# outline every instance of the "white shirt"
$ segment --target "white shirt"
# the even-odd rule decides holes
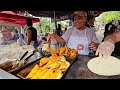
[[[109,25],[108,30],[109,32],[110,30],[112,26],[113,25]]]
[[[95,32],[96,31],[95,27],[88,27]]]
[[[25,43],[23,39],[19,38],[17,41],[17,42],[20,46],[25,45]]]
[[[79,30],[74,27],[72,27],[68,29],[62,36],[63,40],[64,39],[67,43],[73,31],[74,30],[76,30],[77,34],[81,37],[84,37],[85,33],[84,35],[85,31],[85,30]],[[91,28],[86,27],[86,35],[88,40],[88,43],[91,44],[91,42],[95,42],[98,43],[98,39],[97,38],[94,30],[91,30]],[[75,28],[76,29],[74,29],[74,28]],[[74,43],[74,42],[73,41],[73,43]]]

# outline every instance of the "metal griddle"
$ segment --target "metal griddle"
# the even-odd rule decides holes
[[[23,74],[23,76],[19,74],[21,73],[21,72],[26,70],[27,71],[29,69],[31,69],[30,72],[34,66],[39,63],[39,60],[41,59],[37,60],[33,62],[32,62],[25,66],[20,69],[18,69],[20,70],[15,73],[14,74],[22,79],[26,79],[25,78],[29,73],[27,75]],[[70,66],[68,68],[64,73],[63,71],[63,75],[61,79],[64,79],[65,76],[71,66],[76,59],[71,59],[67,57],[66,56],[66,60],[70,63]],[[24,75],[25,75],[25,76],[24,77]]]

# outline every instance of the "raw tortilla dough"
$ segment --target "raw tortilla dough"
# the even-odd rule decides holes
[[[106,59],[102,59],[98,57],[91,59],[87,64],[88,67],[90,71],[93,71],[91,72],[95,73],[99,75],[108,76],[119,75],[120,73],[120,60],[112,56],[110,56],[110,57]]]

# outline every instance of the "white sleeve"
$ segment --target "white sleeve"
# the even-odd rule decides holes
[[[66,31],[61,37],[67,42],[69,39],[72,33],[73,29],[74,28],[70,28],[67,30]]]
[[[21,44],[20,39],[18,39],[17,42],[20,46]]]
[[[108,28],[108,31],[111,29],[112,25],[111,24]]]

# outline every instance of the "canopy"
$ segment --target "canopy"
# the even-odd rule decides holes
[[[38,16],[38,17],[50,17],[52,20],[53,23],[56,20],[57,23],[58,21],[63,21],[63,20],[71,19],[71,16],[73,14],[74,11],[29,11],[28,13],[32,14],[33,16]],[[94,15],[96,17],[99,16],[103,11],[86,11],[88,14],[91,14]],[[54,12],[56,12],[54,13]],[[55,15],[54,15],[55,14]]]
[[[34,16],[43,17],[49,17],[54,18],[54,11],[30,11],[28,12]],[[68,16],[72,14],[73,14],[74,11],[55,11],[55,14],[56,18],[59,18],[64,16]],[[100,14],[104,11],[85,11],[89,14],[93,14],[95,16],[101,15]]]
[[[1,11],[0,14],[0,21],[1,25],[2,23],[6,23],[17,24],[21,25],[21,26],[26,24],[26,20],[27,18],[31,18],[33,22],[33,23],[41,21],[39,19],[39,18],[30,17],[22,16],[18,15],[13,12],[7,11]]]
[[[16,26],[16,27],[21,25],[19,24],[15,24],[8,21],[6,21],[0,20],[0,26]]]
[[[44,17],[49,17],[54,18],[54,11],[29,11],[29,13],[35,16]],[[62,16],[71,15],[71,11],[55,11],[55,16],[58,18]]]

